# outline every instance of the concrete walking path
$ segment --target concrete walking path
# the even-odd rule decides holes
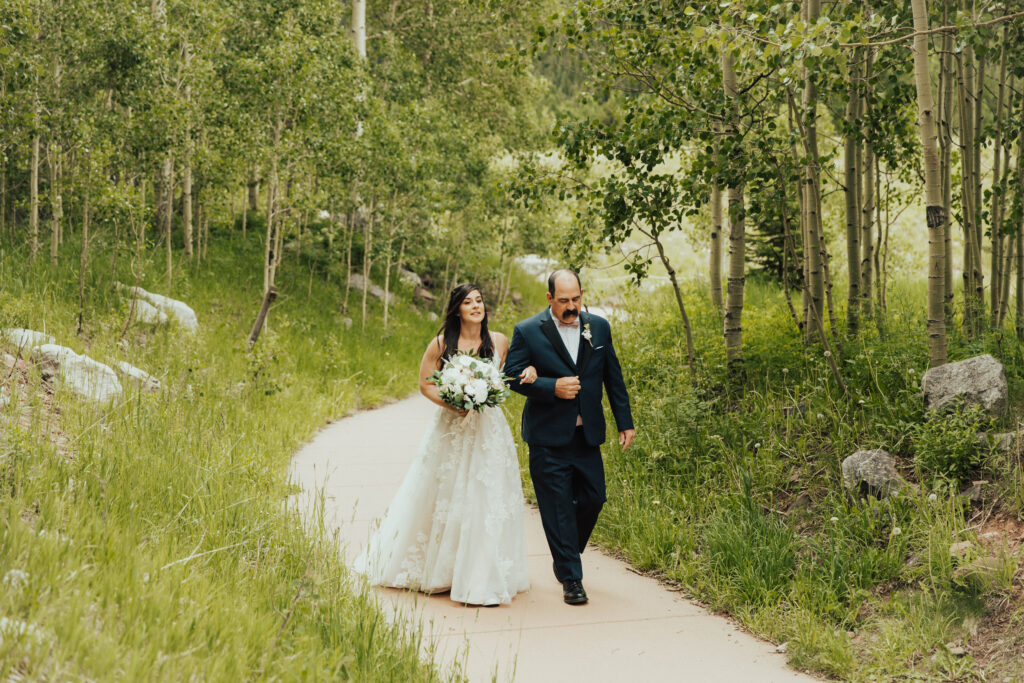
[[[490,608],[463,607],[443,595],[428,596],[395,589],[376,589],[381,605],[391,618],[419,621],[426,647],[434,647],[436,660],[443,670],[458,662],[469,681],[517,681],[533,683],[574,680],[596,682],[613,681],[774,682],[815,680],[786,667],[784,655],[774,653],[774,647],[741,631],[728,620],[714,615],[591,547],[584,555],[584,583],[591,602],[575,607],[563,604],[560,585],[552,575],[550,558],[537,510],[529,506],[526,513],[528,561],[532,588],[505,606]],[[382,515],[402,480],[436,407],[419,395],[377,410],[360,413],[329,425],[297,453],[291,465],[291,479],[304,490],[291,499],[308,521],[320,491],[324,494],[324,525],[339,534],[347,563],[366,545],[372,521]]]

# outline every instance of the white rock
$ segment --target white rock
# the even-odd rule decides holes
[[[159,310],[147,301],[140,298],[134,302],[135,307],[133,316],[135,320],[147,324],[164,324],[168,322],[168,318],[167,314]]]
[[[8,328],[3,331],[3,338],[12,345],[20,350],[27,350],[39,345],[46,344],[54,344],[56,341],[55,337],[37,331],[21,328]]]
[[[352,288],[360,290],[367,286],[362,275],[353,273],[350,277],[349,281]],[[378,299],[384,299],[385,293],[382,288],[370,282],[367,290],[370,295]],[[394,296],[392,293],[388,293],[388,301],[391,302]]]
[[[958,362],[950,363],[930,369],[922,377],[922,388],[926,410],[934,411],[945,411],[958,399],[969,405],[977,405],[992,415],[999,416],[1005,413],[1008,403],[1008,385],[1003,365],[990,355],[985,354]]]
[[[79,355],[69,348],[53,344],[44,344],[33,349],[33,359],[41,365],[45,375],[49,369],[51,374],[55,375],[62,386],[66,387],[79,396],[104,403],[122,394],[122,388],[114,372],[111,368],[84,355]]]
[[[144,371],[124,361],[118,361],[115,365],[116,370],[130,382],[138,386],[144,392],[149,393],[158,392],[162,387],[161,382]]]
[[[399,273],[400,280],[404,283],[417,287],[422,287],[423,283],[422,278],[414,272],[403,268]]]
[[[140,287],[128,287],[118,282],[119,287],[147,302],[170,318],[174,318],[182,327],[191,332],[198,332],[198,321],[193,309],[183,302],[162,295],[149,292]]]

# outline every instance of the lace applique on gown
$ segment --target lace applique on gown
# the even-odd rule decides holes
[[[356,559],[353,567],[373,584],[417,590],[430,593],[448,590],[453,601],[481,605],[509,603],[515,594],[529,589],[523,516],[524,503],[515,444],[501,408],[488,408],[462,417],[448,409],[438,408],[405,478],[364,551]]]

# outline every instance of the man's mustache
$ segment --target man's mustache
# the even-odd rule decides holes
[[[578,311],[573,309],[568,309],[563,311],[562,315],[563,319],[569,319],[578,315]]]

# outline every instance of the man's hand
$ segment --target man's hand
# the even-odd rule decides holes
[[[538,373],[534,366],[530,365],[519,376],[520,384],[531,384],[538,379]]]
[[[624,451],[630,447],[633,442],[635,435],[635,429],[627,429],[619,432],[619,442],[622,450]]]
[[[580,391],[580,382],[578,376],[573,376],[569,377],[562,377],[557,379],[555,385],[555,397],[562,399],[574,399]]]

